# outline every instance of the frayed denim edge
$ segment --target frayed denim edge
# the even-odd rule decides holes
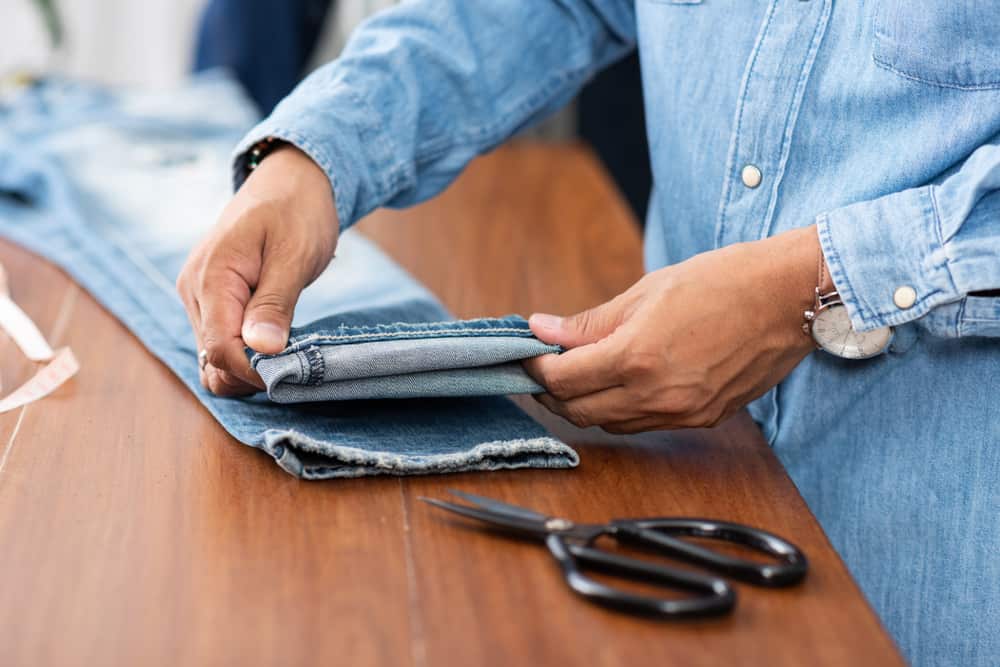
[[[580,461],[578,453],[560,440],[547,436],[485,442],[465,451],[431,456],[396,454],[385,452],[372,452],[353,447],[318,441],[294,430],[269,430],[264,432],[260,447],[274,458],[277,464],[287,472],[302,479],[313,480],[360,477],[383,474],[396,475],[412,475],[525,468],[523,467],[561,469],[578,467]],[[305,467],[295,453],[295,449],[327,456],[334,465]]]

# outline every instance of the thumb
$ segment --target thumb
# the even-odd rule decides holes
[[[281,352],[287,344],[292,318],[297,300],[304,286],[297,271],[291,269],[287,263],[273,260],[264,263],[258,284],[246,307],[242,328],[242,337],[247,346],[260,353],[267,354],[276,354]]]
[[[551,344],[556,344],[568,349],[594,343],[610,335],[622,322],[622,312],[614,301],[565,317],[535,312],[529,319],[529,324],[533,333],[542,341]]]

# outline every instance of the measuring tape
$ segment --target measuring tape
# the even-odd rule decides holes
[[[33,362],[40,363],[48,362],[27,381],[8,395],[0,400],[0,414],[28,404],[51,393],[77,373],[79,369],[79,365],[71,350],[67,347],[54,352],[33,321],[11,298],[6,270],[0,263],[0,326],[18,346],[26,357]]]

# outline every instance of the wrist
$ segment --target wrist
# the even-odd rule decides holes
[[[802,333],[802,314],[814,306],[815,292],[821,272],[828,276],[815,225],[805,227],[788,231],[762,241],[767,247],[764,269],[768,275],[767,281],[774,310],[774,326],[789,346],[809,351],[815,347],[813,341]],[[833,283],[827,276],[831,290]]]
[[[309,155],[290,143],[280,142],[260,158],[257,164],[249,174],[243,187],[248,189],[258,198],[282,204],[289,207],[307,206],[316,213],[330,213],[322,216],[322,224],[338,228],[338,221],[332,187],[325,172]]]

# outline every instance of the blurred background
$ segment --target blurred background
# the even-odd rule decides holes
[[[4,39],[0,41],[0,75],[5,81],[52,73],[111,84],[163,88],[178,84],[191,72],[220,66],[232,69],[264,115],[310,71],[337,56],[353,29],[369,15],[394,4],[399,0],[141,0],[0,0]],[[644,122],[638,59],[634,54],[594,79],[568,108],[527,133],[531,138],[550,141],[581,140],[590,144],[602,160],[640,221],[644,219],[651,183]]]

